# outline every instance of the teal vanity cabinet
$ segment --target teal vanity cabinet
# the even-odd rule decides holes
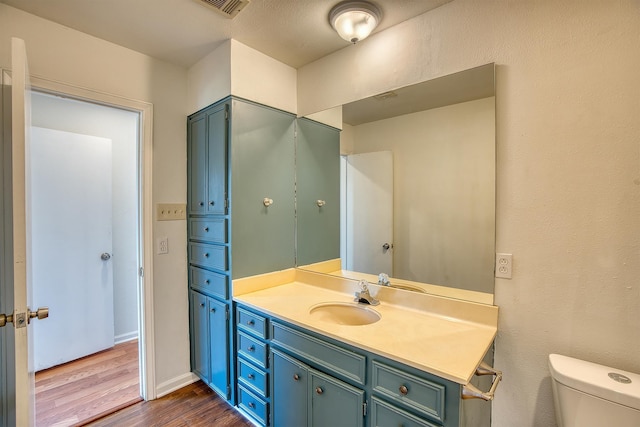
[[[237,399],[232,381],[236,378],[235,322],[229,320],[232,305],[230,288],[232,279],[295,267],[295,142],[294,137],[295,115],[230,96],[188,117],[187,127],[188,171],[188,259],[189,265],[191,357],[192,371],[222,396],[234,403]],[[256,391],[247,389],[248,394]]]
[[[462,413],[461,385],[371,352],[316,333],[237,303],[238,333],[255,338],[260,345],[248,353],[258,355],[261,362],[266,352],[269,356],[264,364],[256,365],[254,356],[248,356],[245,349],[238,348],[239,364],[249,364],[258,375],[251,371],[252,377],[258,380],[259,386],[257,391],[254,379],[239,378],[239,389],[249,391],[250,410],[260,409],[259,416],[251,415],[259,424],[281,427],[325,426],[338,427],[384,427],[389,426],[422,427],[460,427],[464,425]],[[247,341],[242,347],[250,348],[257,342]],[[252,319],[258,319],[250,325]]]

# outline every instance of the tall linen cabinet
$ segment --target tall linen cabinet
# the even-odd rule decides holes
[[[301,251],[304,264],[339,257],[339,131],[305,119],[297,120],[295,115],[234,97],[228,97],[188,117],[187,123],[188,179],[187,199],[191,365],[192,371],[220,395],[232,403],[236,401],[235,372],[236,366],[234,350],[237,337],[233,315],[231,284],[233,279],[290,268],[296,266],[296,234],[303,236],[314,233],[313,251]],[[314,187],[314,191],[297,201],[314,206],[299,212],[298,227],[305,225],[305,231],[296,230],[296,147],[298,143],[300,152],[298,159],[304,167],[298,179],[303,188]],[[331,160],[315,155],[310,146],[326,141]],[[317,206],[318,199],[325,201],[326,206]],[[296,126],[301,130],[296,143]],[[317,171],[310,177],[309,171]]]

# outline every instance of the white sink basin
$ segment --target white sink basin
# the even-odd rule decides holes
[[[315,319],[330,323],[354,326],[372,324],[380,320],[381,316],[378,312],[365,306],[349,303],[332,302],[328,303],[323,303],[315,305],[310,308],[309,312]]]

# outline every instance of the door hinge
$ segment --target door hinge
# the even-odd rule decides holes
[[[144,277],[144,269],[145,268],[141,267],[139,269],[139,275],[140,277]]]
[[[225,312],[225,319],[228,320],[229,320],[229,311],[228,307],[226,307]]]
[[[363,416],[367,417],[367,405],[366,401],[364,402],[363,403]]]

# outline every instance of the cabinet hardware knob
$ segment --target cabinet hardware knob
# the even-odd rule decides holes
[[[204,253],[204,257],[207,258],[209,257],[209,253]]]
[[[273,199],[268,198],[264,198],[263,201],[264,206],[267,207],[271,206],[274,202]]]
[[[247,377],[248,379],[253,380],[255,378],[254,374],[248,374]]]
[[[205,303],[200,303],[200,306],[203,307],[205,306]]]
[[[316,203],[318,207],[322,207],[326,205],[326,201],[322,200],[317,200]]]
[[[204,202],[199,202],[199,206],[204,206]]]
[[[323,389],[321,387],[316,387],[316,389],[315,390],[318,395],[324,394],[322,393],[324,392]]]
[[[249,347],[246,349],[250,352],[254,352],[255,351],[255,347],[253,345]]]
[[[208,278],[206,281],[205,279],[205,284],[208,285],[210,284],[210,280]]]
[[[399,387],[399,390],[402,395],[407,395],[409,391],[407,387],[408,386],[403,385]]]
[[[256,405],[254,402],[250,402],[248,405],[250,408],[255,409]]]
[[[211,308],[210,311],[214,313],[215,313],[216,309],[215,308]]]
[[[293,375],[293,378],[295,381],[299,381],[300,379],[300,377],[297,373]]]
[[[209,231],[209,227],[204,227],[204,231],[207,232]]]
[[[209,205],[212,206],[216,205],[215,204],[215,201],[209,201]]]
[[[255,324],[254,320],[249,320],[248,322],[247,320],[247,325],[252,326],[256,325]]]

